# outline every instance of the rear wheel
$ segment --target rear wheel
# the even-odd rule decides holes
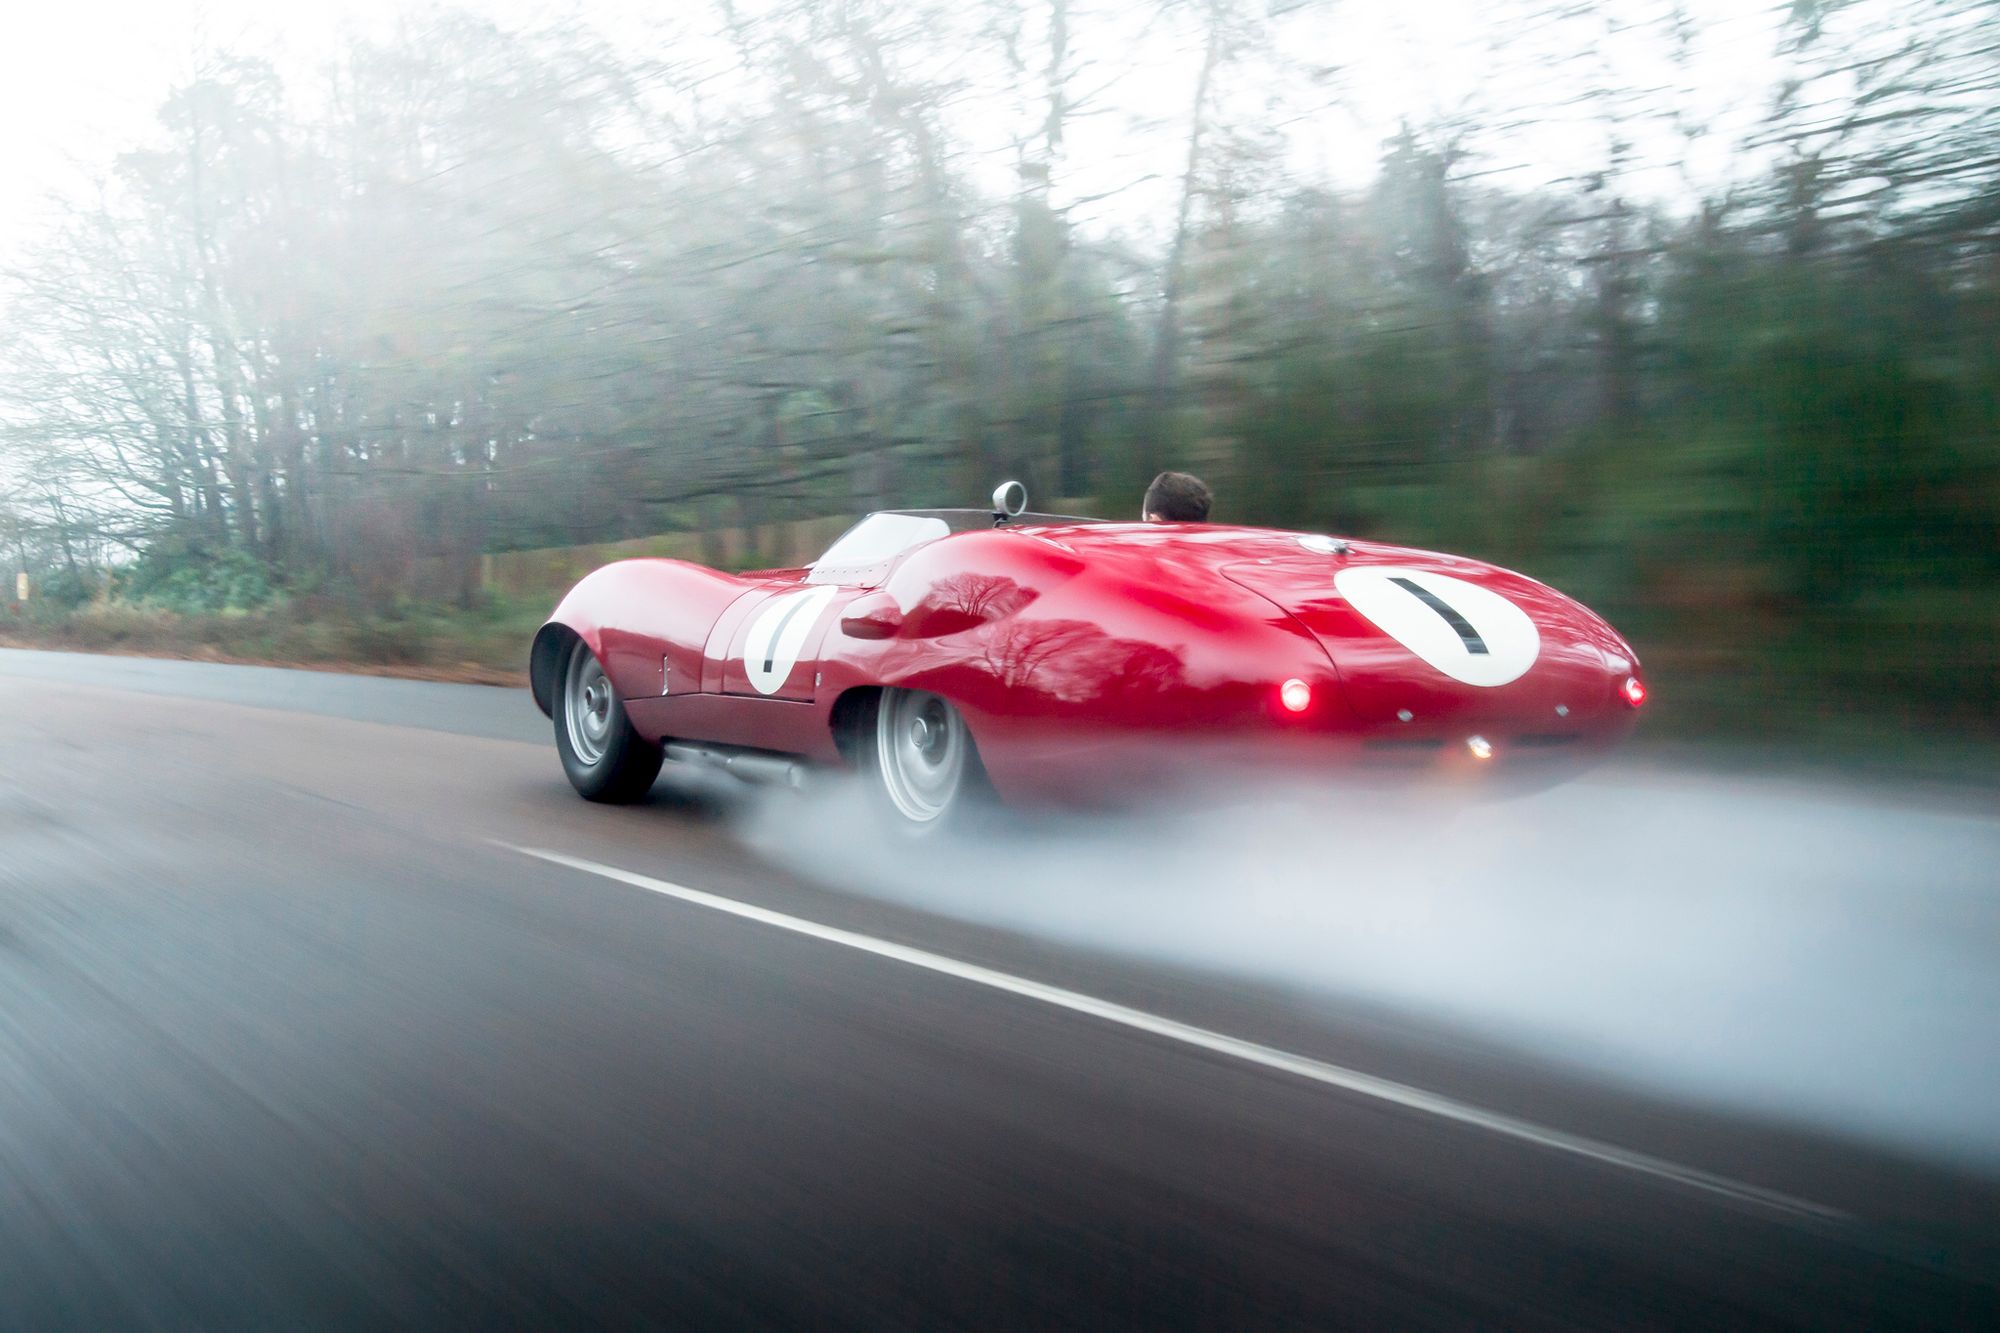
[[[613,683],[589,648],[579,640],[571,647],[560,680],[560,694],[553,712],[557,746],[566,775],[579,793],[589,800],[610,803],[629,803],[641,799],[650,789],[662,766],[662,751],[644,740],[632,727]]]
[[[928,691],[885,688],[858,721],[859,756],[878,808],[888,825],[917,836],[963,824],[986,797],[984,775],[963,718],[947,700]]]

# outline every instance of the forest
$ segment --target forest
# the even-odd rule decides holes
[[[35,596],[0,612],[0,637],[67,642],[94,616],[366,624],[344,655],[425,658],[399,632],[456,615],[517,631],[480,576],[484,556],[672,533],[744,533],[737,564],[758,564],[779,525],[894,506],[977,503],[1003,477],[1024,479],[1040,506],[1128,517],[1154,471],[1185,467],[1216,487],[1219,518],[1446,548],[1524,570],[1601,609],[1639,647],[1674,735],[2000,740],[2000,4],[1992,0],[1797,0],[1759,7],[1772,49],[1723,125],[1688,73],[1707,36],[1674,0],[1607,5],[1495,0],[1503,32],[1476,87],[1432,89],[1432,112],[1379,130],[1365,177],[1328,171],[1299,149],[1299,126],[1352,125],[1339,0],[699,0],[646,44],[440,9],[330,52],[305,74],[241,52],[216,51],[163,101],[154,134],[121,152],[0,275],[0,561],[28,576]],[[1572,164],[1559,172],[1521,170],[1537,132],[1560,123]],[[1083,151],[1118,117],[1132,157]],[[1157,45],[1185,58],[1155,69],[1132,54]]]

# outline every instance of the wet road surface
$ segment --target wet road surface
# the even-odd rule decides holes
[[[783,1326],[1994,1327],[2000,1184],[1972,1169],[1616,1090],[1382,1010],[1338,1007],[830,890],[747,851],[726,812],[664,792],[639,809],[602,810],[573,797],[525,692],[129,660],[0,653],[0,1327]]]

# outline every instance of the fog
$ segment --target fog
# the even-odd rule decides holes
[[[1728,741],[1991,787],[2000,702],[2000,203],[1991,166],[2000,126],[1988,7],[1962,0],[1569,6],[1529,0],[1363,23],[1357,4],[1150,0],[699,4],[566,10],[498,1],[291,27],[273,46],[189,29],[144,129],[73,145],[83,180],[8,251],[0,305],[0,643],[372,667],[517,684],[527,640],[577,575],[620,554],[671,555],[737,571],[801,563],[857,512],[974,501],[1013,476],[1050,510],[1129,515],[1148,476],[1185,466],[1214,484],[1217,521],[1384,539],[1492,560],[1563,588],[1615,623],[1647,665],[1646,740]],[[804,867],[850,887],[1075,942],[1397,1007],[1600,1072],[1889,1137],[1994,1156],[1982,1022],[1995,1006],[1994,824],[1870,797],[1629,777],[1496,807],[1356,811],[1348,793],[1244,802],[1203,819],[1044,827],[1003,844],[887,857],[834,817]]]
[[[1584,601],[1633,641],[1663,702],[1648,726],[1927,760],[1937,734],[1991,741],[2000,711],[2000,493],[1995,74],[1985,6],[1966,0],[1441,3],[1404,16],[1348,0],[901,0],[419,5],[370,0],[293,19],[226,3],[209,26],[156,13],[116,38],[53,15],[32,46],[41,83],[80,63],[127,69],[125,130],[50,94],[35,124],[74,159],[43,221],[0,235],[0,640],[518,678],[522,643],[576,575],[616,554],[674,555],[733,570],[793,565],[869,509],[970,504],[1015,477],[1050,511],[1129,515],[1148,477],[1181,467],[1215,486],[1218,521],[1384,539],[1515,567]],[[136,61],[142,33],[181,54]]]
[[[1684,777],[1637,767],[1513,801],[1385,800],[1341,789],[1268,795],[1212,810],[1094,821],[1014,823],[943,846],[900,846],[875,834],[849,791],[759,804],[745,812],[744,837],[771,859],[830,886],[1056,942],[1278,987],[1304,1007],[1376,1006],[1620,1085],[2000,1170],[2000,1070],[1993,1025],[2000,1008],[2000,904],[1993,891],[2000,819],[1837,787]]]

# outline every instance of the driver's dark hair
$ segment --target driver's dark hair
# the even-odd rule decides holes
[[[1213,497],[1210,488],[1198,478],[1188,473],[1168,471],[1159,474],[1147,488],[1141,512],[1169,522],[1206,522],[1210,511]]]

